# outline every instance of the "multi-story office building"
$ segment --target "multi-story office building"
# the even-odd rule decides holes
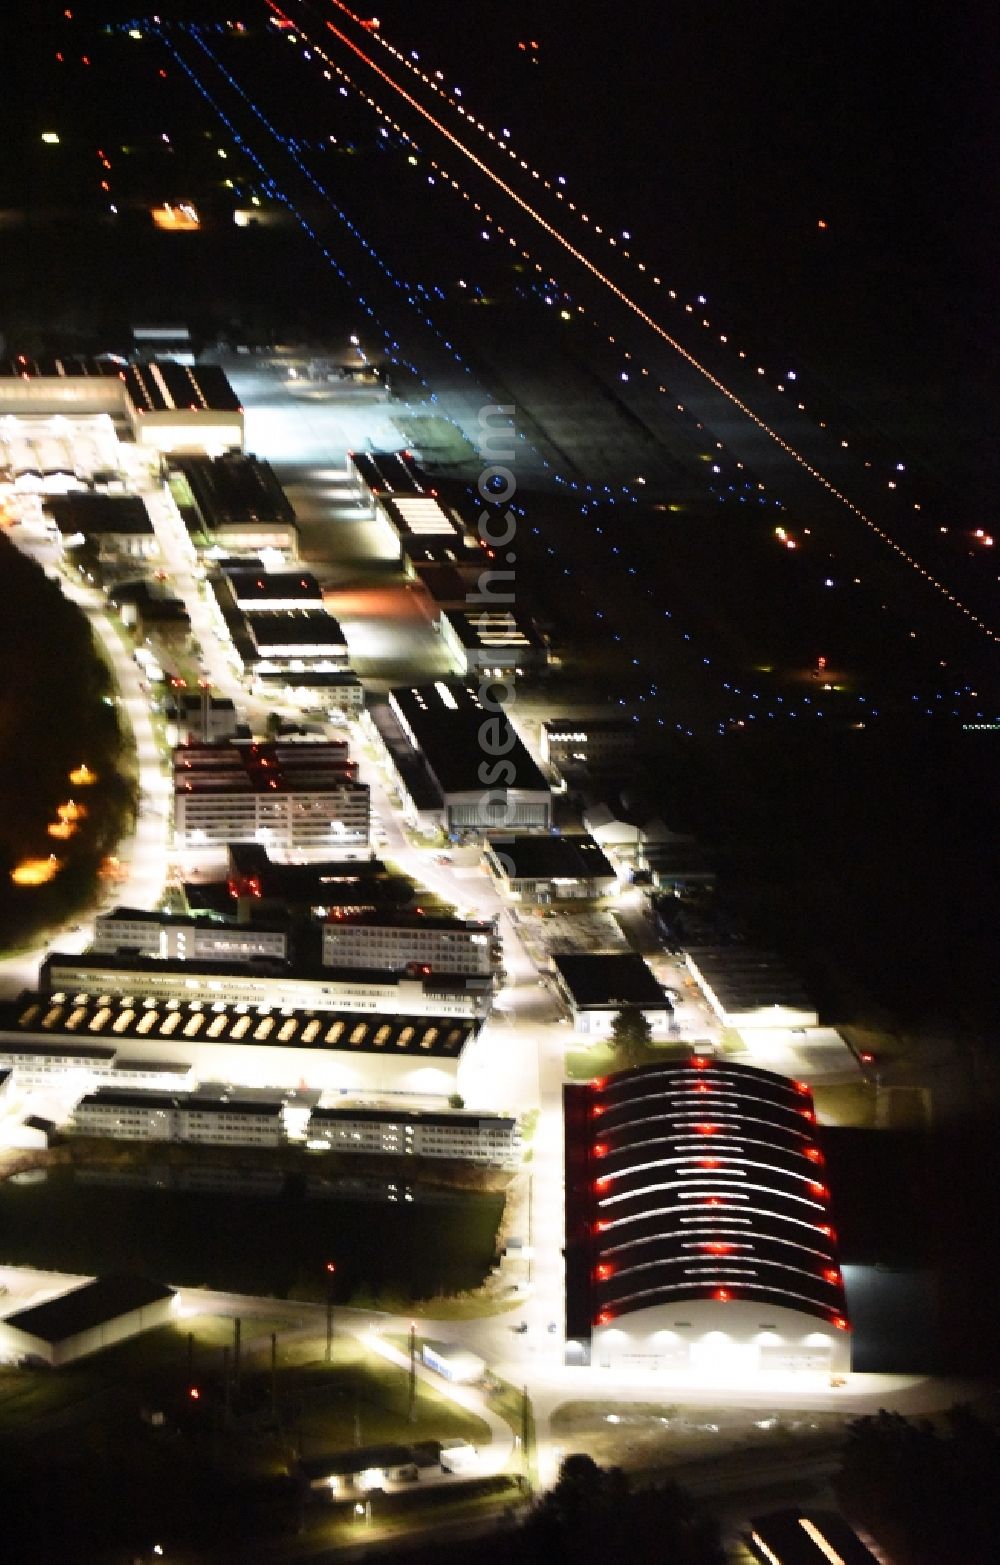
[[[360,917],[338,917],[335,912],[322,927],[322,963],[331,968],[358,968],[396,972],[413,969],[436,973],[491,976],[499,964],[501,946],[493,923],[407,914]]]
[[[370,806],[368,787],[358,782],[356,766],[348,759],[346,743],[303,743],[190,745],[174,750],[173,765],[175,842],[181,848],[252,840],[282,848],[335,848],[344,851],[368,849]]]
[[[411,1112],[379,1107],[313,1108],[308,1127],[308,1142],[347,1152],[389,1156],[410,1156],[451,1159],[511,1167],[517,1160],[521,1143],[515,1118],[497,1114],[480,1114],[458,1110],[450,1112]]]
[[[154,1093],[131,1092],[102,1088],[81,1098],[69,1126],[75,1134],[124,1140],[181,1141],[215,1145],[273,1147],[282,1145],[285,1139],[281,1102],[232,1097],[209,1097],[196,1094],[178,1097]]]
[[[284,961],[288,955],[288,932],[284,928],[171,915],[119,907],[97,917],[90,954],[115,954],[128,952],[158,959],[247,961],[260,958]]]

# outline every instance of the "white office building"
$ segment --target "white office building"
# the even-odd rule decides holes
[[[119,907],[97,917],[90,952],[97,954],[115,954],[129,952],[157,959],[175,958],[184,961],[230,961],[244,962],[257,958],[285,961],[288,954],[288,931],[249,924],[223,923],[216,920],[189,918]]]
[[[196,1095],[174,1096],[101,1088],[84,1096],[76,1107],[69,1128],[78,1135],[125,1140],[192,1143],[249,1147],[275,1147],[284,1144],[285,1134],[281,1102],[234,1098],[215,1098]]]
[[[520,1139],[516,1118],[497,1114],[481,1114],[459,1110],[444,1112],[409,1112],[377,1107],[314,1108],[307,1127],[309,1144],[347,1152],[459,1160],[505,1167],[514,1166],[520,1156]]]
[[[374,918],[339,918],[334,914],[322,928],[322,959],[324,966],[401,972],[409,968],[439,973],[490,976],[498,966],[500,951],[496,929],[491,923],[429,916],[400,915],[391,922]]]

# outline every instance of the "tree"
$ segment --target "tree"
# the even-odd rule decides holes
[[[602,1468],[587,1455],[577,1453],[564,1459],[555,1485],[537,1503],[521,1531],[525,1547],[521,1559],[550,1565],[607,1565],[610,1560],[627,1560],[630,1565],[721,1565],[724,1558],[715,1524],[700,1514],[689,1495],[673,1482],[634,1490],[621,1468]]]
[[[645,1063],[648,1051],[652,1042],[652,1028],[644,1012],[637,1008],[627,1008],[618,1012],[612,1025],[610,1042],[614,1057],[615,1068],[619,1070],[629,1069]]]
[[[448,1106],[454,1110],[462,1110],[465,1106],[465,1101],[462,1095],[458,1092],[454,1092],[448,1096]]]
[[[968,1407],[954,1407],[943,1424],[912,1420],[886,1411],[851,1422],[835,1488],[847,1507],[883,1539],[901,1565],[936,1565],[943,1560],[961,1560],[964,1565],[991,1565],[996,1559],[996,1539],[1000,1530],[1000,1435],[995,1427]]]

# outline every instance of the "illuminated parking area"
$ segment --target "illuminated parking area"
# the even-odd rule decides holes
[[[697,1057],[688,1064],[643,1067],[565,1091],[566,1139],[567,1362],[620,1370],[691,1370],[703,1378],[740,1379],[759,1370],[841,1372],[850,1368],[849,1324],[811,1095],[806,1085],[751,1067]]]

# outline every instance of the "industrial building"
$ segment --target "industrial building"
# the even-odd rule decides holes
[[[564,1090],[565,1129],[567,1362],[646,1371],[684,1369],[728,1379],[758,1370],[841,1372],[850,1368],[850,1338],[845,1299],[811,1095],[806,1085],[760,1069],[697,1057],[688,1063],[647,1066]]]
[[[805,1029],[819,1027],[819,1015],[802,986],[776,955],[740,944],[721,946],[697,946],[685,951],[685,963],[712,1009],[725,1026],[737,1029]]]
[[[410,495],[379,493],[374,500],[374,515],[382,521],[400,559],[415,551],[418,555],[426,544],[449,547],[462,551],[472,546],[472,540],[463,522],[454,510],[445,508],[430,494]]]
[[[251,840],[286,849],[336,847],[340,852],[368,848],[370,800],[367,786],[356,781],[356,767],[349,761],[344,743],[189,745],[173,752],[174,823],[175,841],[180,848]]]
[[[319,583],[310,572],[299,570],[267,571],[259,561],[238,565],[224,564],[221,568],[230,585],[237,606],[244,614],[273,613],[288,613],[306,610],[321,611],[323,607],[323,595]]]
[[[497,970],[501,953],[498,935],[493,923],[411,912],[398,913],[390,919],[373,915],[341,916],[334,910],[322,928],[322,961],[325,966],[340,968],[362,968],[401,971],[411,967],[439,973],[490,976]]]
[[[10,1362],[40,1363],[59,1368],[171,1321],[175,1291],[149,1279],[123,1274],[110,1274],[76,1287],[60,1296],[16,1312],[0,1322],[0,1359]]]
[[[540,751],[543,761],[563,777],[573,777],[585,772],[591,775],[617,770],[634,759],[636,739],[635,726],[628,719],[594,718],[548,719],[541,724]]]
[[[459,676],[517,674],[542,670],[548,663],[548,649],[530,622],[506,609],[483,608],[477,612],[451,608],[440,613],[439,626],[442,641],[454,661]]]
[[[67,550],[86,542],[94,544],[101,564],[122,561],[158,561],[161,549],[147,508],[140,496],[77,491],[57,496],[48,494],[44,501],[44,510],[52,519]]]
[[[21,354],[15,359],[0,359],[0,414],[61,414],[69,418],[103,412],[128,428],[136,442],[163,451],[202,449],[214,454],[243,447],[244,428],[243,411],[223,371],[218,366],[181,364],[168,359],[129,363],[115,356],[95,357],[68,355],[36,358]]]
[[[234,1096],[210,1097],[197,1093],[175,1096],[150,1092],[130,1092],[104,1087],[83,1096],[75,1108],[70,1127],[75,1134],[123,1140],[179,1142],[244,1147],[275,1147],[284,1144],[285,1134],[281,1103]]]
[[[379,1107],[317,1107],[312,1110],[308,1126],[309,1145],[360,1154],[448,1159],[507,1167],[516,1165],[521,1143],[516,1119],[510,1116],[453,1110],[447,1112],[411,1111]]]
[[[272,551],[293,562],[298,555],[298,532],[294,510],[268,464],[252,456],[229,452],[216,458],[178,453],[171,461],[171,478],[180,477],[190,497],[190,508],[183,493],[176,494],[184,515],[193,507],[196,513],[187,523],[199,550],[230,555],[255,555],[263,551]]]
[[[492,982],[489,976],[357,968],[308,970],[301,966],[262,959],[240,962],[229,960],[195,962],[193,958],[153,958],[123,953],[99,955],[52,952],[40,966],[40,985],[46,993],[88,996],[138,996],[145,1000],[222,1001],[226,1004],[387,1014],[486,1017],[492,1001]]]
[[[508,826],[522,830],[548,830],[551,824],[551,791],[512,727],[500,701],[489,705],[489,692],[440,681],[430,685],[390,690],[388,707],[372,708],[370,729],[394,773],[406,813],[414,824],[442,829],[451,835],[476,835]]]
[[[316,713],[332,717],[342,714],[351,717],[360,716],[365,704],[364,686],[359,676],[332,663],[321,660],[306,669],[291,669],[265,662],[259,663],[252,673],[251,689],[255,695],[272,696],[281,703],[297,706],[305,714]]]
[[[798,1507],[751,1518],[746,1535],[751,1555],[763,1565],[878,1565],[879,1557],[870,1550],[843,1516],[836,1512],[810,1507],[806,1510]]]
[[[615,894],[619,888],[618,874],[597,843],[588,835],[512,835],[488,837],[484,850],[484,862],[498,889],[513,901],[542,904],[563,900],[594,900]]]
[[[241,918],[256,918],[265,908],[293,912],[309,912],[324,919],[332,908],[339,908],[345,915],[368,913],[388,907],[396,909],[411,896],[411,883],[389,872],[380,860],[369,858],[289,864],[273,861],[262,843],[230,843],[227,849],[226,899],[237,904]]]
[[[376,496],[383,493],[390,494],[415,495],[433,492],[431,482],[420,468],[413,453],[409,450],[385,451],[347,452],[347,477],[359,500],[372,504]]]
[[[195,918],[155,911],[150,912],[123,907],[117,907],[96,917],[93,938],[88,955],[129,953],[158,959],[248,961],[258,957],[284,962],[288,956],[289,936],[285,927]]]
[[[83,1093],[104,1086],[138,1086],[170,1091],[178,1080],[224,1081],[234,1088],[311,1089],[383,1094],[407,1093],[441,1098],[461,1089],[459,1066],[478,1038],[483,1023],[474,1018],[302,1010],[284,1007],[183,1000],[30,993],[0,1005],[0,1069],[13,1069],[19,1077],[42,1082],[71,1076]]]
[[[313,611],[285,611],[248,613],[245,617],[245,624],[256,655],[256,667],[262,663],[276,666],[312,663],[321,660],[341,668],[346,665],[348,653],[346,639],[338,621],[323,609]]]
[[[648,1020],[654,1037],[666,1037],[673,1017],[673,1007],[669,997],[641,956],[633,952],[607,954],[571,953],[553,955],[551,961],[557,988],[569,1009],[574,1028],[592,1040],[610,1036],[617,1015],[623,1011],[638,1011]]]

